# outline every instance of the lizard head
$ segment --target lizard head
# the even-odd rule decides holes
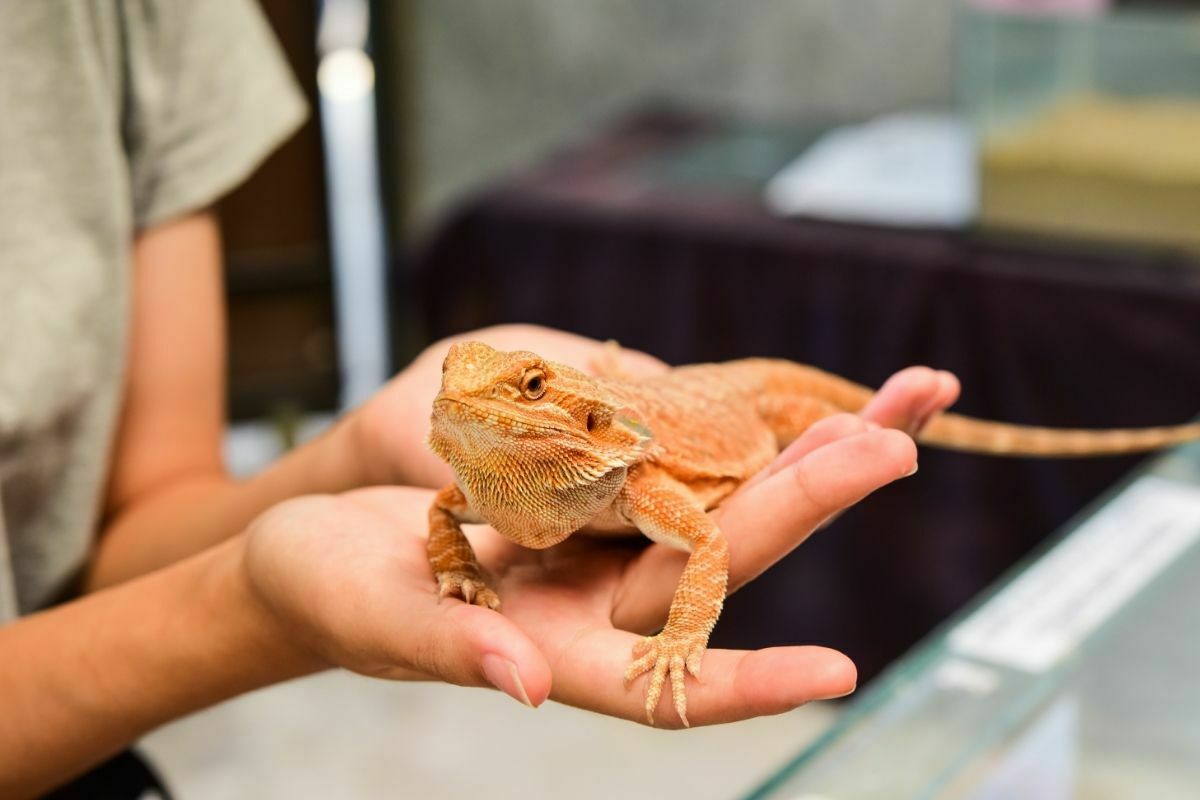
[[[477,341],[452,345],[444,362],[441,389],[434,402],[429,443],[432,450],[449,463],[474,510],[503,534],[526,547],[547,547],[561,540],[607,508],[623,486],[627,468],[644,459],[651,440],[650,432],[599,382],[574,368],[548,361],[531,352],[501,352]]]

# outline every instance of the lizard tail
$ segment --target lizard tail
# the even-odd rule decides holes
[[[1200,439],[1200,423],[1136,429],[1070,429],[1016,425],[945,413],[934,418],[916,438],[920,443],[947,449],[1000,456],[1079,457],[1126,454],[1153,450]],[[813,367],[777,360],[749,360],[741,369],[751,369],[758,381],[751,381],[768,419],[781,432],[789,433],[781,441],[793,438],[818,417],[839,411],[857,412],[862,409],[874,394],[873,389]],[[818,410],[795,404],[797,397],[820,403]],[[786,398],[793,398],[791,407]]]
[[[856,412],[862,409],[875,393],[873,389],[832,373],[813,367],[788,361],[769,359],[748,359],[741,362],[732,362],[732,368],[746,371],[740,381],[758,398],[773,398],[777,400],[814,400],[825,404],[831,412],[843,411]]]
[[[1004,456],[1079,457],[1124,454],[1153,450],[1200,439],[1200,423],[1175,426],[1134,429],[1110,429],[1104,430],[1051,428],[1013,425],[977,419],[954,414],[942,414],[932,420],[917,438],[919,442],[948,449]]]

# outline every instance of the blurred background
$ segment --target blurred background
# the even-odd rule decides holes
[[[1200,12],[1197,2],[1074,0],[674,0],[565,3],[548,0],[326,0],[314,3],[261,0],[314,112],[308,125],[220,208],[226,239],[231,327],[229,462],[246,473],[320,428],[439,337],[499,322],[537,322],[643,349],[676,364],[762,355],[801,360],[875,386],[901,367],[919,362],[955,371],[964,381],[963,413],[1021,423],[1095,428],[1172,424],[1194,417],[1200,388]],[[587,775],[575,797],[650,796],[690,769],[699,796],[730,796],[755,785],[840,713],[834,704],[724,729],[670,736],[556,707],[531,714],[485,692],[373,684],[338,674],[254,695],[159,731],[146,744],[182,797],[319,795],[381,797],[399,782],[457,795],[534,796]],[[1045,461],[989,459],[925,451],[919,477],[879,492],[732,599],[713,638],[717,647],[821,643],[849,653],[865,684],[1135,466],[1137,458]],[[696,762],[742,752],[719,777],[694,772]]]

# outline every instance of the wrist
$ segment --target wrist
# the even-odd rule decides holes
[[[292,450],[269,469],[252,480],[260,482],[275,483],[275,489],[269,492],[269,502],[255,509],[260,513],[272,505],[300,495],[325,494],[337,494],[373,484],[372,466],[363,447],[365,439],[360,409],[343,416],[317,438]]]
[[[136,621],[113,632],[106,640],[111,650],[106,659],[123,666],[116,673],[126,680],[103,681],[115,694],[99,698],[103,706],[114,708],[126,705],[136,726],[144,731],[165,721],[244,693],[321,670],[325,665],[292,640],[254,592],[245,569],[245,535],[240,535],[186,560],[113,590],[107,599],[104,591],[92,597],[117,606],[111,618]],[[129,700],[140,697],[141,704]]]
[[[353,488],[389,484],[395,482],[393,477],[380,461],[372,445],[377,439],[372,432],[371,410],[373,398],[343,417],[331,432],[331,437],[336,440],[332,445],[339,454],[353,480]]]
[[[246,565],[246,536],[242,535],[213,549],[211,563],[202,592],[204,612],[225,632],[217,652],[241,662],[246,668],[237,678],[241,685],[236,688],[238,693],[320,671],[330,666],[301,643],[264,601],[254,587]]]

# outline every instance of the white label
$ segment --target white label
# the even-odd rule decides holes
[[[949,634],[949,647],[959,654],[1031,672],[1044,672],[1076,649],[1083,640],[1200,537],[1200,488],[1148,475],[1135,482]]]
[[[934,674],[934,678],[939,688],[948,691],[957,691],[981,696],[991,694],[1000,684],[1000,677],[994,669],[973,662],[955,658],[947,658],[939,664]]]

